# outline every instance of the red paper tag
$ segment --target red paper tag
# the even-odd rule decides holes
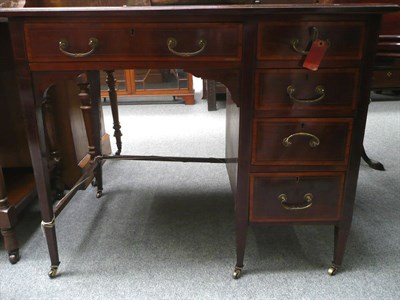
[[[322,40],[316,39],[312,44],[303,64],[303,67],[308,69],[314,71],[318,70],[320,64],[324,56],[326,51],[329,46],[328,42]]]

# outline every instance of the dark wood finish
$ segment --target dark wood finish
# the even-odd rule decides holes
[[[343,60],[360,59],[362,54],[363,44],[365,36],[364,27],[362,22],[325,22],[314,21],[311,23],[308,21],[287,22],[287,20],[280,20],[280,21],[260,23],[259,27],[258,44],[258,54],[257,56],[259,60],[302,60],[304,57],[300,54],[295,52],[290,46],[293,39],[299,39],[298,48],[301,50],[307,49],[314,35],[310,30],[311,26],[318,28],[318,38],[322,40],[328,39],[330,43],[329,50],[324,58],[324,63],[330,60]]]
[[[2,46],[0,52],[0,90],[2,96],[0,102],[0,167],[4,169],[4,191],[8,200],[1,203],[0,226],[5,243],[5,247],[9,254],[10,262],[15,263],[19,258],[19,246],[13,228],[18,221],[19,212],[29,203],[35,199],[36,192],[31,160],[26,132],[25,119],[21,109],[17,78],[11,46],[8,24],[0,21],[0,37],[2,41]],[[79,106],[79,101],[70,101],[77,97],[74,93],[76,85],[71,87],[71,83],[65,82],[53,83],[42,95],[43,102],[39,109],[44,122],[45,142],[48,147],[48,162],[51,175],[52,196],[61,197],[65,189],[72,188],[86,166],[85,157],[87,153],[87,139],[85,129],[82,125],[82,118]],[[104,153],[110,154],[110,147],[108,136],[102,132],[104,138],[103,145]]]
[[[16,84],[16,74],[13,63],[10,37],[7,23],[0,23],[0,37],[2,41],[2,45],[0,48],[0,155],[0,230],[4,241],[4,245],[9,257],[9,261],[13,264],[20,260],[19,245],[14,229],[18,221],[18,215],[21,210],[34,199],[35,193],[35,186],[28,145],[25,124],[19,102],[18,88]]]
[[[400,92],[400,31],[399,36],[395,44],[399,45],[397,51],[397,53],[393,51],[392,54],[394,56],[377,56],[376,61],[376,65],[375,70],[373,76],[373,89],[378,91],[386,89],[395,91]],[[400,27],[400,20],[399,25]]]
[[[86,116],[92,157],[92,165],[96,165],[98,177],[101,181],[101,166],[96,159],[100,153],[100,94],[96,74],[100,70],[139,68],[169,68],[180,67],[197,76],[220,81],[231,90],[233,103],[229,102],[227,137],[228,170],[234,191],[236,240],[236,277],[243,266],[248,226],[254,223],[270,224],[295,223],[313,224],[320,223],[333,225],[335,240],[332,268],[342,263],[352,218],[363,137],[364,133],[377,37],[382,13],[398,10],[396,6],[361,5],[327,6],[308,5],[244,6],[148,7],[107,8],[63,9],[18,9],[0,13],[0,17],[8,17],[10,24],[24,111],[29,123],[28,135],[35,176],[39,180],[38,191],[52,267],[50,277],[54,276],[59,263],[54,223],[55,214],[49,197],[47,166],[42,154],[47,152],[44,141],[42,120],[32,113],[40,103],[40,97],[55,78],[72,78],[82,70],[91,70],[87,77],[81,76],[79,81],[82,106],[92,112]],[[299,69],[305,56],[291,53],[291,30],[301,40],[299,45],[306,47],[310,40],[310,30],[313,26],[320,28],[320,38],[329,39],[331,47],[316,74],[326,77],[330,69],[336,74],[356,72],[359,76],[358,83],[346,88],[356,103],[354,114],[333,113],[332,116],[320,115],[321,110],[316,109],[313,114],[290,116],[280,119],[282,115],[268,117],[255,115],[256,95],[256,73],[268,73],[270,69]],[[282,215],[278,208],[273,209],[274,214],[270,216],[267,207],[274,205],[268,200],[266,207],[261,200],[263,191],[270,191],[271,180],[277,180],[280,186],[286,186],[284,178],[292,177],[297,174],[302,190],[311,190],[316,196],[312,214],[303,217],[293,214]],[[258,165],[258,172],[253,172],[253,154],[268,156],[268,151],[282,147],[282,137],[269,139],[274,135],[296,133],[303,125],[319,133],[321,156],[314,161],[300,149],[298,156],[293,151],[283,163],[272,166]],[[107,44],[84,59],[73,59],[58,53],[58,39],[63,35],[77,46],[70,51],[87,51],[88,38],[94,33],[100,37],[100,45],[112,38],[100,29],[113,33],[113,45]],[[179,45],[186,45],[176,51],[198,51],[198,38],[205,37],[210,46],[196,56],[183,58],[169,54],[164,40],[174,29],[178,29]],[[261,204],[260,211],[252,211],[252,217],[260,213],[262,223],[249,218],[251,195],[251,177],[254,181],[252,209]],[[138,50],[128,51],[133,41],[145,32],[150,36],[143,37]],[[329,191],[331,195],[320,205],[317,200]],[[258,133],[254,135],[254,124],[261,126],[262,139]],[[283,39],[264,33],[271,28]],[[291,180],[289,195],[297,196]],[[301,147],[301,142],[294,142],[294,149]],[[267,159],[279,160],[279,156],[273,155]],[[132,37],[131,25],[137,28]],[[47,47],[37,48],[38,41]],[[45,40],[38,32],[48,35]],[[275,95],[282,95],[282,91],[277,91]],[[298,165],[291,164],[297,159]]]
[[[352,129],[352,120],[340,118],[334,119],[323,118],[319,119],[308,118],[302,119],[295,118],[287,119],[259,119],[254,122],[252,164],[267,165],[288,165],[337,164],[347,164],[348,162]],[[293,135],[289,140],[290,145],[285,146],[283,140]],[[310,134],[314,136],[319,140],[316,146],[310,145],[315,139]],[[299,133],[307,133],[307,136],[300,135],[294,136]]]
[[[250,222],[296,222],[307,221],[326,222],[339,220],[340,216],[344,178],[344,173],[283,173],[255,174],[251,176],[250,193]],[[281,200],[278,199],[279,195],[287,195],[287,206],[305,207],[304,195],[311,194],[312,199],[311,206],[305,209],[287,209],[281,204]]]
[[[400,91],[400,12],[395,12],[383,16],[379,37],[378,49],[377,49],[375,65],[375,71],[373,77],[373,89],[378,91],[384,89],[394,90],[398,92]],[[352,0],[353,3],[365,3],[363,4],[372,3],[389,3],[400,4],[400,0]],[[335,0],[334,3],[346,3],[349,1],[343,0]]]
[[[211,80],[203,79],[203,84],[202,99],[206,100],[207,102],[208,107],[208,111],[213,111],[217,110],[217,99],[222,100],[220,99],[226,100],[227,88],[221,83],[214,80]]]
[[[384,165],[378,161],[372,159],[367,156],[364,146],[362,148],[361,155],[362,159],[373,169],[383,171],[385,170]]]
[[[116,80],[114,76],[114,71],[112,70],[107,70],[109,71],[105,71],[107,75],[106,78],[106,82],[108,87],[108,91],[110,102],[112,113],[113,122],[114,136],[116,140],[117,150],[115,154],[120,156],[122,149],[122,143],[121,139],[122,135],[120,121],[119,123],[118,101],[116,89]]]
[[[36,197],[35,183],[32,168],[10,168],[2,169],[0,165],[0,229],[4,242],[4,246],[9,256],[9,261],[13,264],[19,261],[20,257],[19,250],[19,244],[15,233],[14,228],[18,221],[18,216],[23,209]]]
[[[25,36],[27,40],[27,52],[29,60],[33,62],[56,62],[73,61],[74,59],[61,53],[58,46],[60,37],[68,41],[70,47],[69,52],[84,53],[90,50],[88,43],[90,38],[95,37],[100,41],[95,56],[88,56],[82,60],[95,61],[108,60],[115,56],[143,60],[155,60],[159,59],[180,60],[185,59],[174,54],[166,47],[168,38],[174,38],[177,44],[174,50],[178,52],[195,52],[202,48],[199,44],[201,38],[207,41],[208,47],[193,59],[211,61],[215,60],[236,61],[240,60],[241,52],[241,26],[237,24],[215,24],[211,23],[195,24],[188,23],[183,26],[179,24],[156,24],[130,23],[111,24],[105,23],[101,24],[87,22],[84,27],[81,22],[64,24],[60,19],[60,23],[54,24],[50,29],[47,25],[31,23],[25,26]],[[218,37],[224,36],[223,40]],[[120,43],[115,43],[116,39]]]
[[[322,69],[317,72],[311,71],[304,69],[289,69],[285,70],[273,69],[265,69],[257,71],[256,82],[256,109],[257,116],[275,116],[280,113],[282,116],[311,115],[331,115],[335,114],[344,115],[353,115],[356,108],[356,102],[358,98],[357,91],[353,87],[358,85],[359,79],[359,74],[357,69]],[[320,86],[324,89],[323,96],[316,93],[316,88]],[[288,87],[292,87],[296,90],[292,94],[292,100],[288,91]],[[321,98],[321,100],[315,100]]]
[[[383,16],[379,37],[379,40],[375,63],[375,69],[373,76],[372,89],[379,93],[383,90],[390,90],[397,94],[400,94],[400,12],[388,14]],[[370,159],[363,148],[362,157],[371,168],[378,170],[384,170],[384,166],[380,162]],[[353,0],[354,3],[393,3],[400,4],[400,0]],[[335,0],[334,3],[347,3],[347,0]]]

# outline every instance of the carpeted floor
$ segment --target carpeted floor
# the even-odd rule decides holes
[[[387,168],[384,172],[372,170],[363,161],[361,166],[353,224],[346,251],[343,267],[335,277],[327,276],[327,270],[333,254],[333,228],[329,226],[252,227],[249,232],[245,260],[245,270],[240,280],[233,280],[231,276],[235,261],[233,203],[227,173],[223,164],[108,161],[104,168],[104,196],[97,200],[93,186],[79,193],[56,220],[61,263],[58,277],[50,281],[47,274],[50,265],[46,244],[40,229],[40,214],[36,204],[29,207],[17,228],[20,241],[22,258],[16,265],[9,265],[1,240],[0,245],[0,299],[261,299],[400,299],[400,200],[400,101],[371,103],[364,146],[371,158],[379,159]],[[120,108],[124,154],[141,154],[224,157],[225,111],[221,104],[217,112],[207,112],[206,103],[200,100],[195,106],[173,105],[125,105]],[[113,133],[109,107],[104,107],[105,120],[108,132]]]

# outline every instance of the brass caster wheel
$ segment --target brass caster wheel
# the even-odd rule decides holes
[[[19,251],[18,250],[16,251],[9,252],[9,260],[11,264],[16,264],[20,259]]]
[[[330,265],[332,266],[328,269],[328,273],[331,277],[332,276],[336,275],[338,268],[336,265]]]
[[[121,151],[119,150],[115,152],[115,155],[119,156],[121,153]]]
[[[240,278],[242,270],[243,269],[239,267],[235,267],[234,271],[232,275],[233,279],[237,279]]]
[[[94,178],[91,183],[92,186],[95,187],[97,186],[97,182]]]
[[[48,271],[48,276],[53,279],[54,278],[56,277],[58,269],[58,266],[52,266],[49,272]]]
[[[103,192],[101,191],[97,191],[96,196],[98,198],[100,198],[102,196]]]

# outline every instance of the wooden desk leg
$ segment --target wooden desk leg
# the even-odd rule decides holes
[[[247,237],[247,233],[249,224],[248,217],[249,209],[248,211],[249,200],[248,195],[244,193],[248,189],[244,188],[248,185],[244,180],[237,186],[237,192],[235,196],[235,214],[236,248],[236,263],[232,277],[237,280],[241,275],[244,265],[244,257]],[[238,183],[241,179],[238,175]]]
[[[38,75],[27,72],[28,67],[22,63],[18,65],[18,78],[20,89],[20,97],[23,113],[25,117],[29,147],[32,163],[41,213],[42,219],[42,227],[46,239],[51,262],[51,268],[48,274],[51,278],[55,277],[60,263],[59,258],[55,226],[55,215],[53,211],[52,201],[50,189],[49,171],[47,159],[47,153],[45,135],[42,114],[42,106],[43,94],[41,94],[39,86],[48,86],[47,82],[53,82],[53,75],[44,74]],[[33,81],[35,85],[38,94],[34,95]]]
[[[120,155],[121,153],[122,147],[122,143],[121,138],[122,134],[120,128],[121,128],[119,120],[118,103],[116,88],[116,80],[114,76],[114,70],[106,70],[106,82],[108,86],[108,90],[110,101],[111,108],[112,112],[113,122],[114,136],[116,140],[117,150],[118,151],[114,154],[116,155]]]
[[[1,233],[3,237],[4,242],[4,246],[9,255],[9,259],[10,263],[14,264],[18,262],[20,258],[19,251],[19,247],[17,239],[14,231],[12,228],[15,221],[15,212],[14,208],[9,206],[7,195],[3,174],[1,167],[0,168],[0,227]]]
[[[334,229],[334,258],[329,269],[328,270],[328,274],[332,276],[336,274],[338,269],[342,263],[344,255],[346,245],[350,229],[350,225],[346,226],[335,226]]]
[[[207,80],[207,97],[208,111],[215,111],[217,110],[216,99],[216,84],[215,80]]]
[[[370,159],[367,155],[365,150],[364,145],[362,146],[361,155],[362,159],[372,168],[376,170],[384,171],[385,169],[383,165],[383,164],[378,161]]]
[[[81,108],[84,120],[84,122],[87,134],[88,144],[88,152],[93,162],[95,157],[101,155],[101,143],[100,132],[101,128],[100,123],[101,118],[100,99],[100,77],[98,71],[91,71],[86,73],[80,74],[77,78],[77,84],[79,87],[79,96],[81,103]],[[94,172],[96,180],[97,191],[96,196],[99,199],[102,195],[103,190],[102,171],[102,164],[98,164]]]

